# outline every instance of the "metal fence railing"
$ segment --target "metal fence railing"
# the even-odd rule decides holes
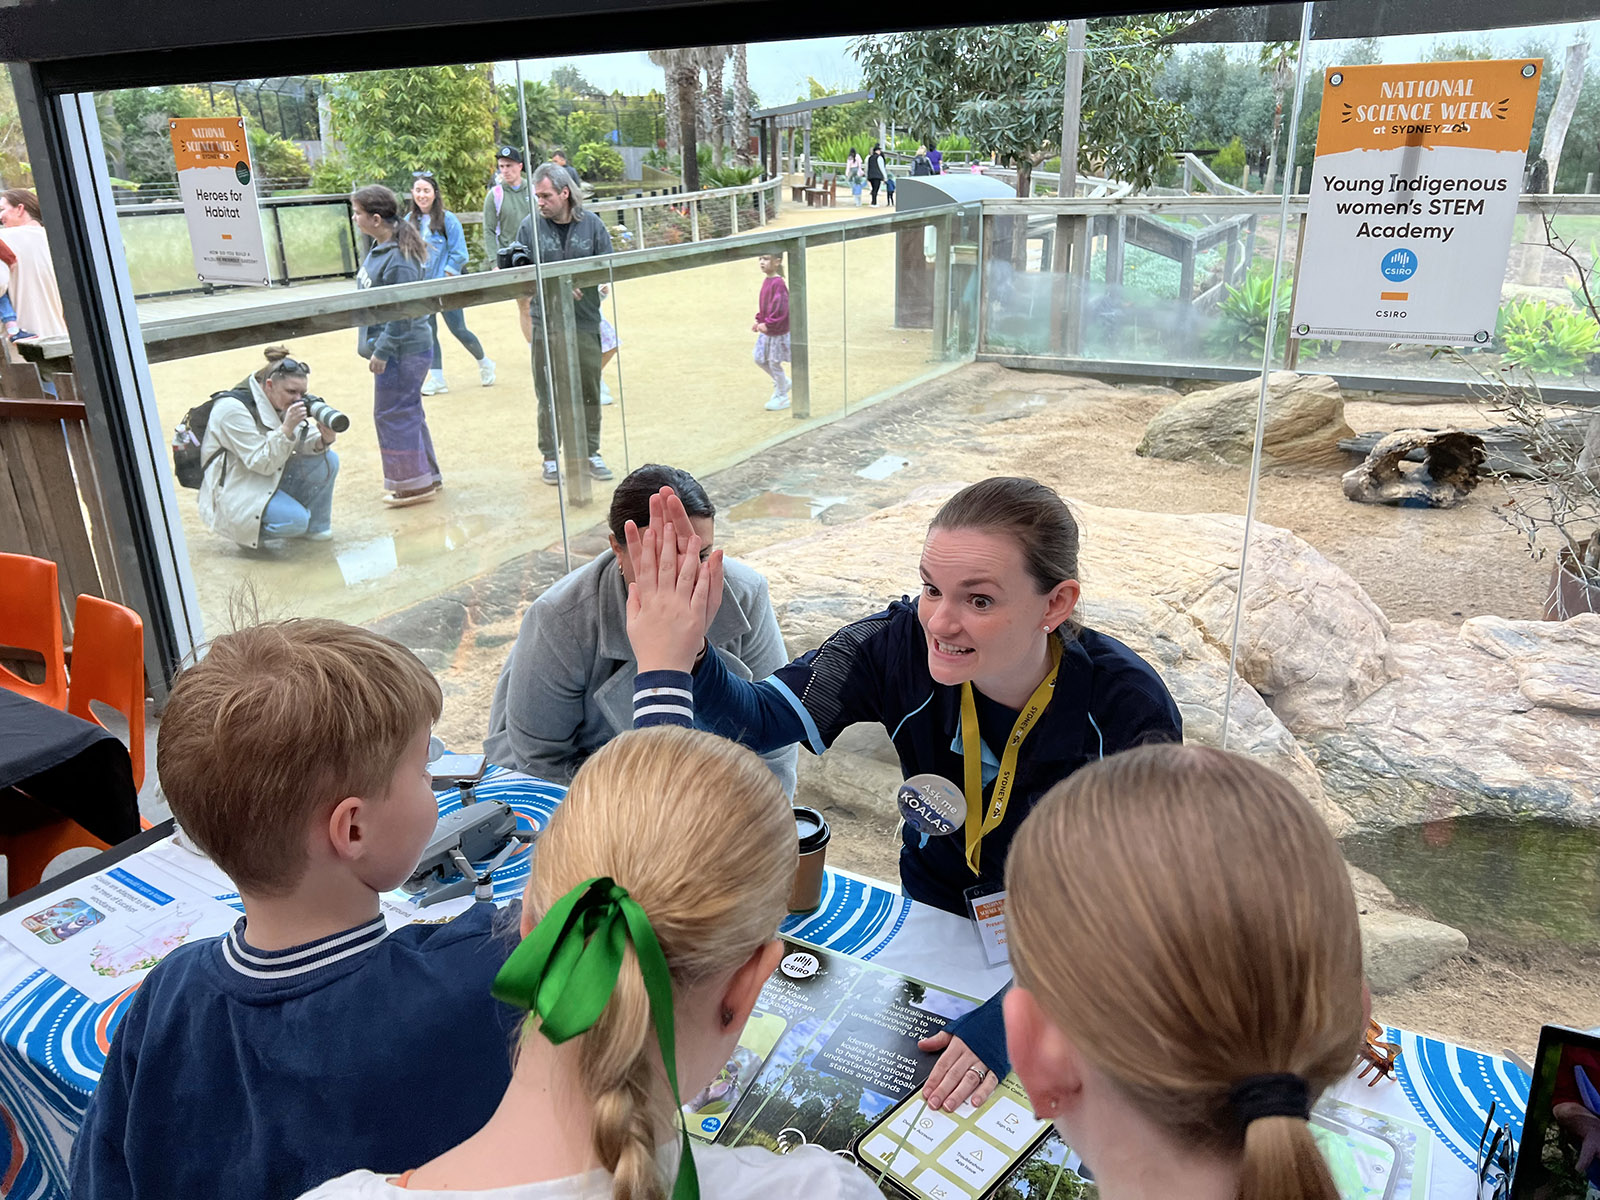
[[[672,246],[747,232],[766,226],[779,212],[782,189],[777,181],[766,180],[740,186],[687,193],[675,190],[591,201],[585,206],[607,221],[619,250]],[[353,222],[348,194],[267,196],[259,202],[272,280],[276,286],[355,276],[364,249]],[[119,203],[117,213],[136,299],[147,300],[215,290],[196,283],[186,220],[179,200],[144,198],[138,203]],[[469,270],[486,269],[478,230],[482,213],[471,210],[457,213],[468,233]]]

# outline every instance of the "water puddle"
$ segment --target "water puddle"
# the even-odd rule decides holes
[[[911,459],[893,454],[885,454],[867,466],[855,472],[856,476],[872,481],[881,481],[910,465]]]
[[[735,505],[727,511],[726,518],[731,521],[768,518],[810,520],[815,518],[824,510],[847,499],[843,496],[814,497],[794,495],[767,490]]]
[[[1013,390],[1002,390],[991,393],[970,405],[969,412],[976,414],[988,414],[992,413],[1011,414],[1026,412],[1044,407],[1050,403],[1052,398],[1050,394]]]
[[[1351,837],[1341,841],[1347,861],[1379,877],[1398,897],[1428,910],[1436,919],[1462,930],[1470,938],[1483,934],[1527,940],[1543,939],[1588,946],[1600,944],[1600,831],[1546,821],[1513,822],[1484,816],[1441,821]]]

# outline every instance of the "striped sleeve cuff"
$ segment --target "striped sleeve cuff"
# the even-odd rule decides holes
[[[670,669],[637,673],[635,683],[634,710],[634,728],[641,728],[658,725],[692,726],[694,719],[693,690],[692,675]]]

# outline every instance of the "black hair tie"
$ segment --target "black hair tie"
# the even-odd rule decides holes
[[[1268,1117],[1290,1117],[1308,1121],[1311,1110],[1310,1090],[1305,1079],[1293,1073],[1275,1073],[1250,1076],[1234,1084],[1229,1093],[1230,1103],[1242,1127],[1246,1128],[1255,1120]]]

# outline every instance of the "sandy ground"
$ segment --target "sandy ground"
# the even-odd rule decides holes
[[[386,510],[371,417],[372,380],[365,361],[355,354],[355,330],[293,340],[291,351],[312,365],[311,389],[352,416],[352,427],[337,443],[342,468],[335,496],[333,542],[268,553],[241,550],[202,527],[190,493],[179,495],[190,561],[208,632],[226,627],[229,598],[245,580],[252,584],[265,614],[307,612],[364,622],[422,600],[526,552],[561,542],[563,520],[578,530],[603,517],[611,486],[597,483],[588,509],[563,513],[556,489],[541,484],[530,357],[511,303],[469,309],[467,321],[499,368],[495,387],[481,388],[470,355],[443,329],[443,359],[452,391],[424,400],[447,491],[439,501],[412,509]],[[753,364],[751,327],[762,276],[753,259],[625,282],[615,287],[607,310],[623,348],[605,373],[618,405],[605,410],[601,450],[619,478],[644,461],[665,461],[705,474],[807,425],[789,412],[764,412],[772,381]],[[893,329],[892,235],[815,249],[809,255],[813,423],[931,369],[929,332]],[[151,368],[161,420],[170,430],[188,408],[261,366],[260,352],[243,349],[159,364]],[[852,207],[833,210],[787,209],[772,229],[870,214]]]

